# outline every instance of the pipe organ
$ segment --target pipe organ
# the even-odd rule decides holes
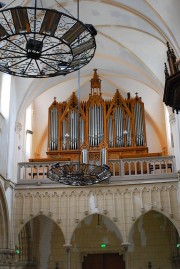
[[[80,155],[83,162],[92,162],[98,164],[107,163],[108,159],[118,159],[126,155],[147,153],[148,149],[146,143],[146,138],[144,104],[138,94],[132,99],[129,92],[125,100],[117,89],[112,100],[105,100],[102,98],[101,87],[101,82],[95,68],[93,77],[91,80],[91,92],[90,92],[88,101],[79,101],[75,93],[73,93],[68,101],[58,103],[55,98],[53,103],[49,108],[48,137],[48,149],[47,153],[48,157],[67,157],[73,160],[78,160]]]

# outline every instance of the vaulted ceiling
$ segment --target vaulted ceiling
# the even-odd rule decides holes
[[[97,31],[96,41],[97,47],[93,60],[80,71],[81,82],[81,99],[87,98],[90,88],[90,80],[93,74],[93,69],[98,69],[99,76],[102,81],[102,90],[104,98],[109,98],[113,96],[116,89],[119,89],[125,98],[127,92],[130,92],[133,97],[137,91],[144,101],[147,115],[154,123],[158,127],[160,132],[163,132],[164,126],[164,109],[162,99],[163,99],[164,79],[164,64],[167,60],[166,51],[167,51],[166,42],[168,41],[179,59],[180,54],[180,33],[179,29],[180,21],[180,0],[118,0],[114,1],[108,0],[79,0],[79,8],[80,20],[86,23],[93,24]],[[77,91],[77,71],[69,75],[45,79],[30,79],[18,78],[14,78],[15,82],[18,87],[17,96],[20,115],[27,106],[36,98],[43,98],[43,95],[50,98],[49,103],[50,105],[55,95],[59,101],[67,99],[73,91]],[[66,1],[60,0],[56,1],[52,0],[42,0],[38,2],[46,7],[58,8],[65,13],[65,9],[75,17],[77,17],[77,1],[71,0]],[[33,3],[35,1],[20,1],[16,0],[13,5],[21,4],[25,5]],[[7,3],[14,2],[8,0]]]

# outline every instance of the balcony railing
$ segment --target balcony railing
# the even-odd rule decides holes
[[[109,160],[108,166],[109,165],[113,176],[124,177],[128,176],[147,175],[171,174],[176,172],[175,164],[175,160],[174,156],[161,156],[163,157],[157,156],[159,157],[153,157],[133,158],[115,159]],[[47,162],[22,162],[18,164],[18,174],[17,178],[20,180],[47,179],[47,172],[53,164],[57,163],[57,161],[49,161]],[[59,163],[63,164],[72,163],[65,161]]]
[[[113,176],[117,176],[142,175],[146,174],[147,175],[158,174],[162,174],[173,173],[176,171],[175,164],[175,160],[174,156],[156,156],[158,157],[153,157],[133,158],[128,158],[116,160],[110,160],[109,163]]]

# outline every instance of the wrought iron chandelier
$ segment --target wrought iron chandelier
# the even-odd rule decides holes
[[[109,166],[105,165],[100,166],[98,165],[82,163],[74,163],[62,165],[60,163],[56,163],[58,164],[53,165],[51,169],[48,171],[47,176],[49,178],[53,181],[55,181],[66,185],[79,186],[84,186],[96,184],[109,179],[111,176],[111,172],[109,168]]]
[[[34,0],[34,6],[30,7],[23,6],[9,7],[11,4],[7,6],[0,2],[0,71],[16,76],[32,78],[43,78],[64,75],[78,70],[90,62],[94,55],[96,48],[95,36],[97,33],[94,27],[90,24],[85,24],[79,20],[68,14],[52,9],[43,8],[42,5],[37,6],[37,0]]]

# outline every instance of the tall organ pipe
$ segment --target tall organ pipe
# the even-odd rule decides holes
[[[57,150],[58,148],[58,126],[57,128],[58,124],[57,113],[57,109],[56,107],[52,109],[51,112],[51,150]]]
[[[138,146],[142,146],[144,145],[144,141],[143,126],[142,109],[141,105],[138,103],[136,103],[134,107],[135,117],[135,128],[136,144]]]

